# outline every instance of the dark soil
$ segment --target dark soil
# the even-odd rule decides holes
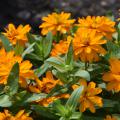
[[[108,11],[112,11],[115,16],[115,17],[119,17],[119,13],[118,11],[120,8],[120,0],[0,0],[0,27],[1,31],[8,23],[13,23],[17,25],[22,23],[23,24],[30,24],[35,31],[39,31],[38,27],[41,22],[41,17],[46,15],[54,11],[62,11],[71,12],[73,17],[77,18],[79,16],[96,15],[105,15]]]

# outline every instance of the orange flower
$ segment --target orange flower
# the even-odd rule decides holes
[[[106,43],[106,40],[102,40],[102,36],[101,35],[97,35],[95,31],[91,31],[93,32],[86,30],[88,29],[84,29],[81,31],[78,30],[76,34],[74,39],[73,40],[74,54],[76,58],[79,57],[80,57],[81,60],[85,62],[87,61],[91,62],[93,61],[97,61],[99,60],[99,56],[98,56],[99,54],[104,55],[106,52],[104,48],[103,49],[101,45]]]
[[[62,98],[66,99],[69,98],[69,94],[62,94],[60,95],[59,95],[47,98],[42,99],[37,101],[40,105],[42,105],[46,107],[53,102],[58,99],[62,99]]]
[[[8,110],[4,110],[4,112],[0,113],[0,120],[33,120],[30,116],[29,118],[29,114],[24,112],[24,110],[19,111],[15,116],[12,116],[9,112]]]
[[[4,110],[4,112],[0,112],[0,120],[14,120],[13,116],[10,114],[8,110]]]
[[[115,31],[115,27],[114,29],[115,24],[116,23],[112,21],[108,18],[104,16],[99,17],[101,16],[94,17],[93,15],[93,17],[89,16],[87,16],[85,20],[85,18],[79,19],[79,21],[77,22],[79,22],[78,26],[81,28],[83,28],[88,29],[93,31],[90,32],[95,31],[99,34],[103,36],[105,36],[109,38],[111,38],[112,35]]]
[[[118,119],[112,116],[108,115],[107,115],[105,119],[103,120],[116,120]]]
[[[67,32],[70,28],[72,24],[73,24],[75,20],[74,19],[70,20],[72,19],[69,19],[71,15],[70,13],[66,13],[62,12],[58,14],[56,13],[49,14],[47,17],[43,17],[42,19],[44,22],[38,27],[42,28],[42,34],[45,35],[50,31],[52,31],[53,34],[57,34],[55,33],[59,32],[64,34],[67,33]]]
[[[84,86],[84,90],[83,93],[80,98],[80,111],[83,112],[87,109],[88,109],[93,113],[95,113],[95,109],[94,105],[96,105],[100,107],[102,107],[103,103],[102,102],[102,98],[98,96],[96,96],[102,92],[102,89],[100,88],[95,88],[96,84],[94,82],[90,82],[87,86],[87,82],[85,80],[81,79],[79,83],[80,84],[78,85],[76,85],[72,86],[74,90],[75,89],[79,87],[79,86],[80,85]]]
[[[15,44],[19,43],[23,45],[28,41],[26,34],[31,30],[31,27],[28,25],[22,26],[24,25],[19,25],[16,29],[15,26],[13,24],[9,24],[7,29],[6,27],[5,30],[6,32],[3,33],[10,41],[13,45],[17,45]]]
[[[36,85],[35,86],[31,85],[29,87],[30,91],[33,92],[39,93],[40,92],[48,93],[57,85],[55,84],[60,84],[60,80],[54,80],[54,78],[51,72],[52,71],[48,71],[46,74],[46,77],[43,77],[42,81],[40,81],[36,76],[35,82],[36,80]]]
[[[0,52],[0,84],[7,84],[7,79],[14,64],[17,62],[19,63],[20,70],[19,73],[19,82],[22,87],[26,87],[27,85],[27,81],[25,80],[30,79],[32,79],[34,77],[34,73],[33,70],[31,70],[32,65],[28,60],[24,61],[21,60],[23,59],[19,56],[15,56],[14,53],[14,51],[11,51],[7,53],[5,50],[6,49],[1,49]]]
[[[69,46],[72,39],[72,38],[73,37],[69,36],[68,35],[67,40],[68,41],[62,40],[58,43],[54,45],[54,47],[51,52],[51,56],[57,56],[66,54],[68,51]]]
[[[113,90],[116,92],[119,92],[120,90],[120,65],[119,67],[120,63],[120,60],[115,58],[112,58],[109,60],[110,64],[110,71],[106,72],[103,76],[103,80],[108,83],[107,85],[107,89],[108,91]]]
[[[30,118],[28,113],[24,113],[26,112],[23,110],[19,111],[15,116],[15,120],[33,120],[31,117]]]

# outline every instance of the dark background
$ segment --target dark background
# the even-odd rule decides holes
[[[39,31],[38,25],[39,26],[41,22],[41,17],[46,15],[54,11],[62,11],[71,12],[73,17],[77,18],[78,17],[90,15],[104,15],[109,11],[111,10],[115,16],[115,17],[119,17],[120,13],[119,14],[120,4],[120,0],[0,0],[0,30],[4,30],[2,29],[9,23],[14,23],[15,25],[24,24],[30,24],[34,30],[35,32]]]

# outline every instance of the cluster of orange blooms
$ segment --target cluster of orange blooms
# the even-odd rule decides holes
[[[89,16],[85,18],[79,18],[78,23],[77,22],[76,24],[74,19],[70,19],[71,15],[70,13],[65,13],[63,12],[59,14],[55,13],[50,14],[46,17],[43,17],[43,23],[39,26],[42,30],[41,34],[46,35],[50,30],[54,36],[58,32],[62,34],[68,34],[68,37],[62,40],[58,43],[54,43],[53,48],[50,55],[55,57],[66,54],[68,51],[69,45],[72,40],[73,46],[74,56],[75,60],[79,59],[84,62],[95,62],[100,60],[100,56],[104,56],[107,52],[103,46],[101,46],[107,43],[107,39],[111,39],[112,35],[115,31],[115,22],[112,21],[108,18],[103,16],[93,17]],[[59,80],[55,80],[52,74],[53,73],[49,71],[46,73],[46,77],[43,77],[41,81],[37,76],[35,76],[34,72],[32,69],[32,64],[31,62],[27,60],[23,60],[21,56],[19,56],[15,55],[14,51],[6,52],[4,48],[3,47],[0,51],[0,84],[6,84],[8,76],[13,65],[17,62],[19,63],[20,68],[19,83],[21,87],[29,89],[32,92],[38,93],[42,92],[48,94],[56,85],[57,84],[64,84]],[[82,95],[80,98],[80,111],[83,112],[87,109],[94,113],[95,111],[95,105],[102,107],[103,105],[102,98],[98,96],[102,91],[102,89],[97,87],[95,83],[91,82],[88,83],[83,79],[79,81],[79,85],[73,85],[72,88],[75,89],[82,85],[84,86],[84,90]],[[120,92],[120,60],[115,58],[111,58],[110,61],[110,71],[105,73],[104,72],[103,79],[107,84],[107,89],[108,91],[113,90],[116,92]],[[6,27],[4,33],[3,33],[10,41],[12,45],[20,44],[21,45],[25,45],[25,44],[28,40],[26,36],[26,32],[27,34],[30,30],[32,28],[28,25],[24,26],[21,25],[16,28],[13,24],[9,24],[7,29]],[[25,120],[32,120],[32,118],[28,117],[28,114],[25,114],[24,111],[20,111],[16,116],[12,116],[6,109],[3,113],[0,113],[0,120],[20,120],[18,119]],[[43,99],[35,102],[41,104],[39,105],[47,106],[52,102],[57,99],[64,98],[68,98],[70,94],[64,94],[52,97]],[[70,35],[69,30],[75,26],[79,27],[74,35]],[[27,81],[31,79],[34,80],[36,84],[34,85],[29,85]],[[115,120],[117,119],[108,115],[104,120]],[[106,37],[106,39],[103,38]]]
[[[30,116],[29,118],[29,114],[27,112],[26,114],[24,110],[19,111],[14,117],[12,114],[10,114],[8,110],[3,110],[5,111],[1,113],[0,111],[0,120],[33,120]]]

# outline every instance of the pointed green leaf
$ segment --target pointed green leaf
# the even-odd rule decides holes
[[[52,46],[53,37],[51,32],[49,32],[46,37],[47,38],[43,39],[43,44],[44,54],[44,58],[48,57],[49,54],[51,50]]]
[[[65,106],[68,108],[69,108],[73,111],[75,111],[76,108],[78,104],[79,100],[84,88],[85,87],[81,86],[80,87],[74,90],[67,102]]]
[[[51,66],[49,64],[45,62],[42,66],[36,69],[35,70],[35,74],[39,77],[45,73],[45,71]]]
[[[11,95],[15,95],[13,94],[17,93],[19,84],[18,81],[19,83],[19,64],[18,63],[14,64],[14,65],[8,77],[8,78],[7,82],[8,80],[7,85],[9,88],[9,94]]]
[[[88,71],[84,70],[78,70],[74,75],[74,76],[83,78],[87,80],[88,81],[90,81],[90,73],[89,75]]]
[[[66,60],[65,61],[66,65],[73,65],[73,51],[72,40],[71,43],[70,43],[68,52],[66,56]]]
[[[32,110],[33,110],[38,114],[41,116],[46,117],[44,118],[48,118],[54,120],[58,120],[59,119],[57,115],[55,115],[55,114],[50,108],[41,106],[39,105],[32,105],[31,108],[32,106]]]
[[[22,58],[24,58],[26,54],[28,54],[34,51],[33,47],[35,44],[35,42],[31,44],[22,54]]]
[[[47,63],[51,65],[59,71],[62,72],[66,72],[65,67],[64,61],[61,59],[53,57],[49,58],[46,60]]]
[[[10,107],[12,105],[12,101],[11,103],[10,99],[8,95],[1,95],[0,98],[0,107]]]
[[[27,37],[30,44],[34,43],[36,40],[32,34],[31,33],[27,33]]]
[[[24,102],[31,102],[36,101],[41,99],[46,98],[46,94],[42,93],[38,94],[33,93],[35,94],[31,94]]]
[[[13,49],[12,45],[8,39],[7,40],[7,36],[6,38],[3,34],[0,34],[0,40],[1,40],[4,47],[6,51],[9,51]]]

